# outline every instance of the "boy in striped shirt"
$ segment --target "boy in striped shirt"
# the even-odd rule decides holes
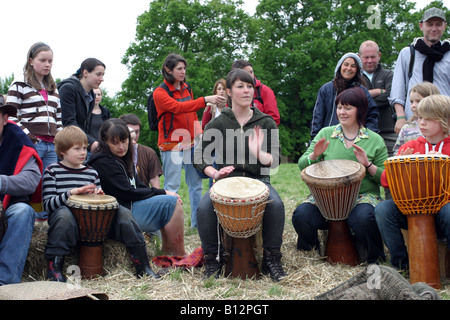
[[[45,210],[49,213],[49,222],[48,238],[45,253],[48,263],[47,276],[48,280],[66,282],[66,279],[62,272],[65,256],[69,254],[79,239],[79,230],[78,225],[71,211],[66,204],[71,195],[84,194],[103,194],[97,171],[91,167],[84,164],[87,154],[87,137],[81,129],[75,126],[67,126],[55,136],[55,148],[59,161],[48,166],[44,172],[43,181],[43,202]],[[150,268],[144,238],[142,233],[129,210],[124,207],[119,206],[108,237],[122,242],[126,245],[136,269],[138,276],[150,276],[157,277]]]

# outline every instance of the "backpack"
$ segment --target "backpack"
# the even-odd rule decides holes
[[[161,119],[167,112],[165,112],[158,117],[158,115],[154,101],[153,96],[153,92],[151,92],[148,97],[147,100],[147,105],[148,119],[149,127],[151,131],[158,131],[158,124]],[[169,129],[166,132],[165,123],[164,124],[164,137],[167,138],[169,133],[173,128],[173,121],[174,115],[172,112],[171,117],[171,121]],[[168,96],[173,97],[173,94],[165,83],[163,81],[163,83],[158,86],[162,88],[170,95]],[[189,84],[187,84],[189,92],[191,93],[191,88]]]
[[[261,87],[263,86],[262,82],[261,85],[256,88],[256,93],[257,93],[256,97],[253,98],[257,100],[263,105],[264,105],[264,102],[261,96]],[[252,106],[254,106],[254,103],[252,99]]]

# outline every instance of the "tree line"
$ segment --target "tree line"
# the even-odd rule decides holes
[[[361,1],[357,0],[260,0],[254,14],[250,15],[242,9],[243,0],[154,0],[149,3],[149,9],[137,17],[135,39],[124,54],[122,62],[129,70],[129,77],[123,82],[121,90],[113,97],[104,94],[103,104],[112,111],[113,116],[119,116],[124,113],[135,113],[140,117],[143,125],[140,143],[152,146],[156,151],[157,132],[149,132],[146,108],[147,95],[162,82],[161,67],[166,56],[172,52],[182,54],[188,62],[187,79],[193,90],[195,98],[212,94],[213,85],[217,79],[226,77],[235,59],[246,59],[252,63],[257,78],[273,89],[276,96],[281,117],[280,130],[280,141],[283,155],[295,162],[306,149],[306,144],[309,140],[310,124],[317,93],[321,86],[332,79],[335,67],[341,56],[348,52],[357,52],[361,43],[370,39],[378,43],[381,53],[381,63],[387,68],[392,70],[400,50],[422,35],[419,24],[423,11],[433,6],[442,7],[449,17],[449,9],[445,8],[442,1],[433,1],[421,10],[416,10],[414,2],[400,0]],[[449,27],[443,37],[450,38]],[[203,109],[197,113],[201,120]]]

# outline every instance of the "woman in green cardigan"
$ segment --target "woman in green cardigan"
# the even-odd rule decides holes
[[[389,157],[383,138],[376,133],[365,127],[365,120],[368,107],[367,99],[361,88],[354,87],[344,91],[336,98],[338,125],[323,128],[314,139],[308,149],[297,162],[301,171],[309,165],[323,160],[338,159],[346,159],[359,162],[366,167],[366,174],[362,181],[358,198],[354,208],[350,212],[347,221],[349,227],[358,245],[366,250],[357,250],[360,252],[367,252],[367,263],[375,263],[380,260],[385,260],[385,256],[381,236],[374,215],[374,209],[377,203],[382,200],[380,196],[380,180],[384,167],[384,161]],[[311,195],[297,207],[293,214],[292,221],[298,235],[297,250],[309,250],[316,249],[320,251],[320,245],[318,237],[318,230],[326,230],[328,226],[327,220],[323,217],[315,203],[314,199]],[[360,260],[365,260],[365,257],[360,255]]]

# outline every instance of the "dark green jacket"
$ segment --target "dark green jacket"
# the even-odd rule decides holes
[[[219,116],[210,121],[206,126],[203,136],[199,144],[194,153],[194,166],[203,173],[205,168],[213,163],[215,158],[215,165],[218,170],[223,167],[232,165],[236,168],[229,176],[244,176],[260,180],[269,183],[270,179],[269,172],[280,164],[280,155],[279,134],[277,126],[272,117],[263,113],[256,108],[252,107],[253,115],[251,119],[244,125],[242,129],[230,108],[224,108]],[[254,126],[260,126],[264,133],[264,138],[262,150],[271,154],[273,158],[273,162],[270,168],[261,163],[249,152],[248,143],[249,137],[254,131]]]

